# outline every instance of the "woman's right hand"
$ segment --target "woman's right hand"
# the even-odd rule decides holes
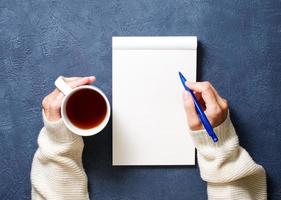
[[[194,91],[196,96],[200,103],[208,119],[213,127],[217,127],[218,126],[224,122],[227,116],[228,112],[228,104],[226,100],[220,96],[214,87],[208,82],[186,82],[186,84],[190,89]],[[191,130],[195,131],[198,130],[203,129],[202,123],[201,122],[196,111],[194,103],[190,93],[186,91],[184,91],[183,98],[185,110],[186,111],[188,124]]]

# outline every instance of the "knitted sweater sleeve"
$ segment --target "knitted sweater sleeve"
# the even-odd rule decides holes
[[[33,160],[31,173],[32,195],[33,200],[49,199],[72,200],[84,200],[89,199],[87,185],[87,177],[83,168],[82,161],[82,153],[84,144],[82,138],[82,137],[76,135],[69,131],[64,125],[62,119],[55,122],[51,122],[47,120],[43,111],[43,116],[44,126],[40,132],[38,139],[38,148],[34,156]]]
[[[227,119],[219,126],[214,129],[217,134],[219,139],[218,143],[214,143],[206,133],[205,130],[195,131],[190,131],[193,140],[198,152],[198,162],[200,169],[200,174],[203,180],[207,182],[208,199],[215,199],[244,200],[250,199],[261,200],[267,199],[266,186],[266,177],[264,168],[260,165],[256,164],[246,150],[239,145],[238,137],[237,136],[228,114]]]

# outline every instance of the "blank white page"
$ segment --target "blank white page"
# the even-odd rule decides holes
[[[180,70],[190,81],[196,81],[196,70],[197,38],[188,36],[184,37],[112,37],[112,44],[113,48],[112,53],[112,91],[113,135],[113,165],[195,165],[195,149],[188,133],[188,128],[182,100],[183,87],[178,74]]]

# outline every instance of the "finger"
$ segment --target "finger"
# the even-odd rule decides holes
[[[219,95],[217,91],[213,86],[214,85],[210,85],[216,97],[217,101],[222,108],[228,107],[227,106],[227,101]]]
[[[197,114],[193,100],[190,94],[186,91],[184,91],[183,96],[184,107],[186,112],[188,124],[191,130],[198,130],[202,128],[202,126],[199,118]]]
[[[66,77],[63,77],[64,81],[67,83],[74,81],[76,81],[80,79],[82,79],[82,77],[68,77],[70,78]],[[61,92],[59,89],[55,88],[48,96],[53,97],[51,98],[56,98]]]
[[[60,89],[59,91],[56,87],[53,91],[54,92],[52,92],[48,95],[53,98],[57,97],[61,92],[60,93]]]
[[[44,97],[42,101],[42,106],[45,110],[48,106],[49,102],[48,97],[49,99],[49,95],[48,95]]]
[[[186,82],[186,85],[192,90],[198,93],[201,93],[201,95],[206,105],[207,109],[208,109],[209,106],[211,108],[218,105],[216,98],[209,82],[196,82],[198,83],[190,82]]]
[[[91,76],[87,77],[79,78],[79,79],[68,82],[68,85],[72,88],[73,88],[84,85],[93,83],[96,79],[96,77],[94,76]]]
[[[202,98],[204,101],[207,109],[210,108],[212,108],[218,106],[218,103],[214,94],[212,90],[210,89],[203,91],[202,94]]]
[[[57,96],[56,99],[57,103],[61,105],[62,101],[64,97],[64,95],[61,91]]]
[[[64,77],[63,80],[64,78],[65,82],[68,82],[66,83],[73,81],[83,78],[84,77]]]
[[[51,106],[50,103],[51,105],[54,101],[54,104],[59,103],[57,104],[61,104],[62,100],[64,96],[64,94],[57,89],[56,89],[51,93],[46,97],[46,98],[49,103],[49,107]]]
[[[64,77],[65,82],[71,87],[74,88],[82,85],[89,84],[93,83],[96,79],[96,77],[94,76],[90,76],[88,77]],[[61,91],[56,88],[50,95],[56,97],[57,95],[61,93]]]
[[[94,76],[90,76],[88,77],[89,79],[89,83],[92,83],[96,81],[96,77]]]
[[[213,91],[217,101],[224,114],[227,115],[228,108],[228,104],[227,100],[220,96],[215,88],[210,84],[210,88],[211,87]]]
[[[61,104],[64,97],[64,94],[58,90],[54,90],[49,96],[48,99],[49,103],[49,107],[55,108],[60,107]]]
[[[42,101],[42,104],[43,108],[48,110],[50,106],[50,102],[52,102],[55,97],[56,99],[56,96],[61,92],[57,89],[54,90],[46,96],[44,98]]]
[[[211,88],[210,86],[212,85],[208,82],[196,82],[186,81],[185,85],[186,83],[186,87],[187,86],[192,90],[195,92],[200,93],[201,93],[206,90]]]
[[[61,118],[61,114],[60,112],[62,101],[64,97],[63,93],[60,92],[55,98],[54,96],[52,100],[51,100],[49,112],[50,119],[51,121],[55,121]]]
[[[96,78],[95,76],[88,76],[86,77],[64,77],[64,80],[67,82],[77,81],[77,80],[85,78],[89,78],[89,81],[93,82],[97,79]]]

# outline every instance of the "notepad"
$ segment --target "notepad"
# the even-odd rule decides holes
[[[190,36],[179,36],[175,37],[112,37],[112,111],[113,121],[112,140],[113,166],[160,165],[195,165],[195,149],[188,133],[188,128],[182,100],[183,89],[177,72],[181,71],[190,81],[196,81],[197,38]]]

